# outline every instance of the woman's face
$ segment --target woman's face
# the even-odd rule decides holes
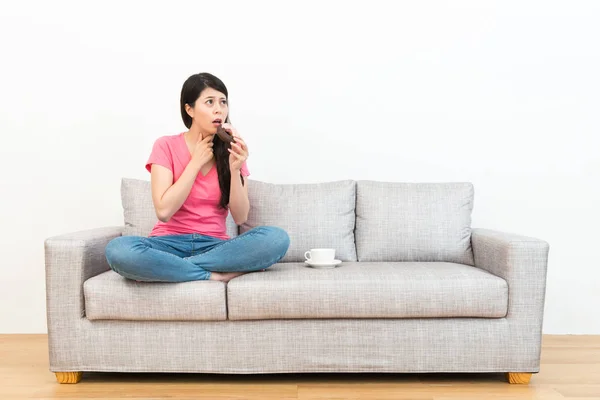
[[[202,132],[210,134],[216,134],[218,125],[225,123],[228,113],[228,105],[227,100],[224,94],[212,88],[207,88],[202,91],[193,108],[186,104],[186,109],[188,113],[192,118],[194,123],[200,130]]]

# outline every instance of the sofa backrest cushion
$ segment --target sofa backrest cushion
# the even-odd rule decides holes
[[[249,179],[248,191],[250,206],[248,220],[240,226],[240,235],[255,227],[267,225],[280,227],[286,231],[290,238],[290,247],[281,262],[303,262],[305,251],[315,248],[332,248],[336,250],[335,258],[344,261],[356,261],[356,251],[354,237],[356,183],[352,180],[316,183],[294,184],[282,184],[270,183]]]
[[[141,236],[148,236],[158,220],[154,208],[151,191],[151,181],[128,178],[122,178],[121,187],[121,197],[124,214],[124,236],[134,235]],[[238,236],[238,228],[229,212],[226,221],[226,232],[232,238]]]
[[[471,243],[471,216],[474,198],[474,189],[472,183],[405,183],[358,180],[357,185],[356,214],[356,244],[358,261],[405,261],[409,262],[424,261],[440,261],[474,265]]]

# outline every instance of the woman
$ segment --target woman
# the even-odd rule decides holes
[[[127,278],[139,281],[177,282],[197,280],[216,280],[226,282],[247,272],[261,271],[282,259],[288,250],[290,242],[288,234],[282,229],[274,226],[258,226],[234,238],[227,236],[225,223],[229,210],[237,226],[245,222],[249,211],[248,191],[246,177],[250,174],[246,163],[249,153],[247,145],[229,121],[228,92],[222,81],[208,72],[190,76],[183,85],[180,101],[181,113],[185,125],[189,130],[179,134],[160,137],[155,142],[146,166],[151,175],[152,198],[158,221],[149,236],[124,236],[113,239],[106,247],[106,257],[111,269]],[[219,125],[235,137],[235,143],[230,144],[215,134]]]

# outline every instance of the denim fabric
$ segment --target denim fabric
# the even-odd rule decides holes
[[[123,236],[115,238],[108,243],[105,250],[106,258],[111,269],[127,278],[139,281],[179,282],[210,279],[211,271],[224,272],[249,272],[262,270],[276,263],[284,257],[290,245],[290,240],[286,231],[276,226],[259,226],[228,240],[200,234],[185,234],[144,237],[140,236]]]

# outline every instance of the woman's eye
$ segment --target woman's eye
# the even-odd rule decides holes
[[[208,99],[206,102],[210,104],[212,104],[213,100],[212,99]],[[222,100],[221,103],[225,105],[227,104],[227,100]]]

